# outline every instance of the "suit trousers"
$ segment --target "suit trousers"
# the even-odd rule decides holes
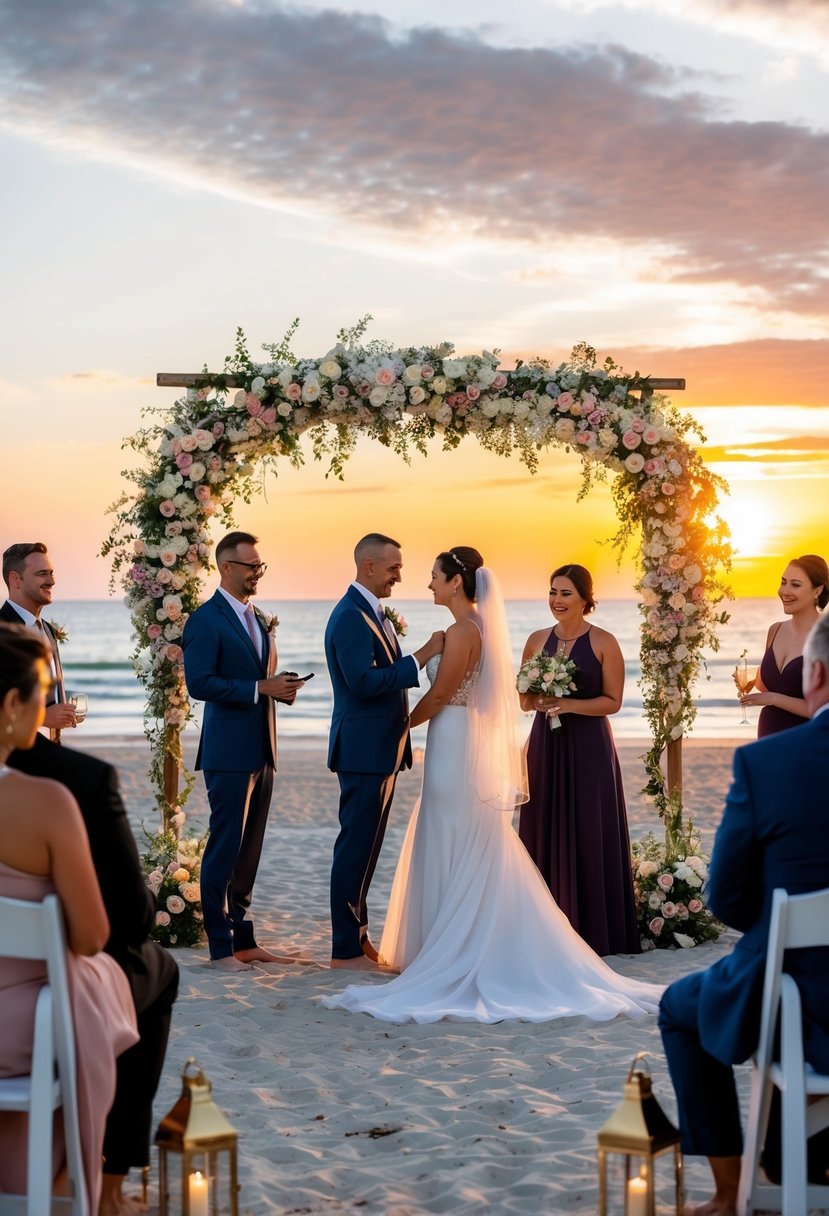
[[[149,1164],[153,1101],[162,1072],[170,1026],[172,1007],[177,995],[179,979],[178,967],[172,955],[155,943],[147,941],[139,949],[130,951],[130,960],[120,962],[129,980],[136,1009],[139,1041],[118,1057],[115,1096],[107,1118],[103,1148],[105,1174],[126,1175],[131,1167],[142,1168]]]
[[[339,819],[340,831],[334,846],[330,885],[332,932],[332,958],[343,959],[358,957],[362,952],[362,939],[367,935],[368,921],[367,894],[376,866],[383,840],[394,791],[397,774],[354,773],[340,772],[338,776],[340,787]]]
[[[219,959],[256,945],[253,922],[249,914],[253,888],[259,864],[273,787],[274,769],[267,765],[256,773],[204,770],[204,776],[210,808],[210,834],[202,860],[200,880],[202,908],[211,959]]]
[[[660,1002],[659,1026],[677,1101],[683,1153],[716,1157],[742,1155],[743,1143],[740,1114],[733,1068],[721,1062],[707,1052],[702,1045],[698,1017],[700,993],[703,971],[683,978],[668,987]]]

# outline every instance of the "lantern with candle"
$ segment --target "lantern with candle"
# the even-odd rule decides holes
[[[173,1179],[168,1160],[170,1154],[180,1155],[181,1162],[179,1190],[181,1216],[215,1216],[219,1213],[238,1216],[237,1133],[211,1099],[212,1086],[195,1059],[189,1058],[182,1072],[182,1092],[174,1106],[160,1122],[155,1137],[159,1161],[159,1216],[169,1216],[170,1190]]]
[[[609,1153],[621,1154],[624,1162],[624,1197],[622,1210],[625,1216],[656,1216],[655,1162],[658,1157],[673,1150],[674,1166],[675,1213],[681,1216],[683,1204],[683,1164],[680,1149],[680,1134],[660,1108],[652,1092],[651,1077],[646,1065],[639,1064],[646,1059],[646,1053],[639,1053],[632,1062],[624,1087],[624,1100],[598,1133],[599,1201],[599,1216],[608,1216],[607,1157]],[[638,1175],[631,1177],[631,1163],[637,1159],[639,1167]]]

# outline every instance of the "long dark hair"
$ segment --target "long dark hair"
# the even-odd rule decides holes
[[[476,571],[485,564],[481,553],[472,547],[464,546],[456,546],[437,555],[436,564],[448,579],[460,574],[464,593],[469,600],[474,602],[476,598]]]
[[[38,681],[38,660],[43,660],[48,666],[51,657],[49,649],[45,643],[27,628],[22,625],[0,622],[0,701],[2,701],[10,690],[17,689],[23,702],[29,701]]]

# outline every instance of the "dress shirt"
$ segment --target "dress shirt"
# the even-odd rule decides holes
[[[376,619],[382,628],[387,639],[391,642],[393,650],[397,651],[397,636],[392,623],[384,615],[383,607],[380,600],[364,586],[356,582],[352,582],[352,586],[366,599]]]

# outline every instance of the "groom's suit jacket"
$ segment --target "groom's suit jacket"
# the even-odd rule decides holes
[[[392,774],[403,767],[411,767],[411,747],[407,723],[408,717],[405,690],[419,684],[419,666],[413,655],[403,656],[373,614],[369,601],[352,585],[331,613],[325,632],[325,652],[334,695],[334,705],[329,740],[328,767],[335,772]]]
[[[773,889],[778,887],[796,895],[829,887],[829,709],[809,721],[736,750],[734,757],[734,777],[715,842],[706,894],[707,902],[715,914],[728,925],[743,932],[732,953],[709,968],[701,977],[699,1023],[703,1048],[725,1065],[744,1061],[756,1048]],[[821,1071],[829,1071],[829,948],[795,950],[786,958],[785,969],[797,978],[804,1007],[804,1044],[806,1059]]]
[[[272,697],[261,696],[254,702],[256,683],[275,671],[276,657],[273,635],[265,630],[257,613],[257,626],[262,634],[262,655],[260,659],[245,626],[219,591],[195,611],[186,622],[182,640],[186,683],[191,697],[204,702],[202,727],[195,769],[254,773],[267,766],[276,767],[277,755],[275,707]]]
[[[66,700],[66,693],[58,642],[51,627],[47,621],[41,618],[41,622],[47,644],[51,645],[54,659],[55,684],[47,696],[46,704],[49,705]],[[22,616],[16,611],[14,605],[7,600],[0,607],[0,619],[9,623],[19,625],[27,625]]]

